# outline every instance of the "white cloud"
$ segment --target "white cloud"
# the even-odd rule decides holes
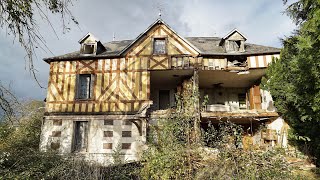
[[[149,1],[137,0],[107,1],[92,0],[88,1],[75,1],[74,6],[70,8],[80,24],[80,29],[76,26],[70,23],[71,31],[66,34],[62,33],[60,17],[50,16],[59,38],[55,36],[48,24],[38,19],[40,29],[52,53],[38,52],[39,60],[35,62],[36,68],[39,70],[38,77],[42,85],[46,86],[49,72],[49,65],[42,61],[42,58],[68,53],[79,49],[78,40],[89,31],[103,42],[111,41],[114,32],[117,40],[128,39],[134,39],[150,25],[154,21],[158,18],[158,10],[159,4],[162,8],[162,17],[170,26],[183,36],[223,36],[236,27],[248,37],[248,41],[259,44],[279,47],[280,43],[279,38],[289,35],[295,26],[292,24],[290,19],[281,13],[284,9],[282,1],[258,0],[230,0],[226,1],[210,0],[193,0],[187,1],[181,0],[169,1],[171,0],[163,1],[155,0]],[[12,86],[15,91],[20,97],[31,98],[44,99],[46,95],[46,90],[39,88],[34,80],[24,68],[24,53],[22,48],[18,44],[12,45],[12,40],[10,36],[5,36],[3,31],[1,31],[0,40],[0,78],[2,82],[7,83],[12,82]]]

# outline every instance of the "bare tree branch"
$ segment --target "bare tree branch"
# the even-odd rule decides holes
[[[38,25],[35,19],[36,14],[40,16],[44,22],[48,23],[55,35],[58,36],[48,16],[45,12],[48,11],[52,14],[57,14],[61,16],[63,32],[67,32],[70,28],[66,26],[71,20],[74,24],[78,25],[77,21],[71,13],[69,9],[69,5],[73,5],[71,0],[9,0],[5,0],[0,2],[0,27],[6,30],[8,35],[13,35],[14,41],[18,40],[20,44],[24,49],[26,53],[25,60],[26,58],[26,69],[28,69],[40,87],[43,88],[40,84],[37,78],[36,73],[37,72],[34,66],[34,59],[37,59],[35,49],[38,48],[52,53],[46,44],[44,37],[40,33]]]

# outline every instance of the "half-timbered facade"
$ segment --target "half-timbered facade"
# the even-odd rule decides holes
[[[81,46],[79,51],[59,56],[44,59],[50,66],[50,71],[46,101],[46,110],[41,139],[41,150],[55,149],[62,153],[76,153],[84,155],[88,159],[103,163],[110,162],[110,155],[118,149],[126,160],[137,160],[141,151],[145,148],[148,124],[165,115],[167,110],[175,106],[174,94],[182,88],[184,82],[189,80],[191,76],[197,75],[197,84],[200,94],[200,102],[207,96],[208,102],[201,112],[201,125],[204,129],[209,121],[230,120],[247,127],[247,145],[260,145],[267,142],[285,144],[285,127],[284,122],[275,111],[270,93],[259,88],[259,84],[269,63],[275,58],[279,57],[280,50],[276,48],[246,43],[247,38],[236,29],[232,31],[222,38],[212,37],[181,37],[162,20],[158,19],[134,40],[114,41],[103,44],[90,33],[79,40]],[[262,121],[268,125],[267,131],[263,132],[257,130]]]

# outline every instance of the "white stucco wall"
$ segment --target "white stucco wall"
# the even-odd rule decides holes
[[[261,98],[262,100],[261,105],[262,109],[265,109],[267,111],[272,112],[276,111],[276,109],[273,104],[274,103],[271,95],[270,92],[262,89],[260,89]]]
[[[140,134],[137,126],[133,123],[130,125],[124,123],[124,121],[129,119],[127,117],[119,115],[118,118],[113,119],[113,125],[104,125],[104,120],[107,119],[103,116],[91,116],[53,117],[50,116],[45,118],[42,128],[40,147],[40,150],[45,151],[51,149],[51,142],[60,142],[60,147],[56,150],[62,154],[68,153],[72,153],[72,144],[74,136],[74,121],[88,121],[88,140],[87,151],[79,153],[85,157],[88,161],[92,161],[97,162],[103,164],[107,164],[112,162],[112,153],[117,150],[118,145],[120,145],[120,151],[122,159],[128,161],[134,161],[139,159],[139,154],[145,146],[146,138],[146,123],[144,120],[140,120],[136,119],[135,121],[142,126],[142,134]],[[121,143],[131,143],[131,149],[121,149]],[[62,125],[54,125],[52,120],[62,118]],[[113,137],[104,137],[104,131],[113,131]],[[122,137],[122,131],[131,131],[131,137]],[[61,137],[52,137],[53,131],[61,131]],[[105,143],[112,143],[112,149],[105,149],[103,145]]]
[[[245,94],[246,92],[247,91],[243,88],[217,88],[215,89],[200,89],[201,102],[202,100],[203,102],[203,97],[207,95],[209,99],[207,104],[209,105],[214,104],[223,104],[227,106],[230,106],[230,110],[233,111],[239,110],[239,101],[238,94]]]
[[[270,129],[271,129],[276,131],[278,140],[277,139],[277,144],[281,146],[282,147],[286,147],[288,146],[288,142],[287,135],[289,126],[288,125],[281,117],[278,117],[278,118],[274,120],[268,124],[267,123],[267,128]]]

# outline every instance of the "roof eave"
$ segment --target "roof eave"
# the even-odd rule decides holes
[[[110,58],[114,58],[121,57],[120,55],[116,54],[112,55],[105,55],[93,56],[91,55],[87,56],[89,55],[73,56],[75,57],[61,58],[57,57],[53,58],[43,58],[43,61],[47,62],[49,64],[50,62],[57,61],[62,61],[73,60],[77,60],[94,59]]]
[[[246,41],[247,39],[247,37],[236,28],[234,28],[234,29],[227,34],[227,35],[222,38],[224,40],[228,38],[230,36],[235,32],[238,32]]]
[[[237,55],[235,56],[242,55],[259,55],[274,54],[280,54],[280,51],[271,51],[269,52],[261,52],[249,53],[245,52],[241,53],[202,53],[198,56],[208,56],[217,55],[230,56]]]

